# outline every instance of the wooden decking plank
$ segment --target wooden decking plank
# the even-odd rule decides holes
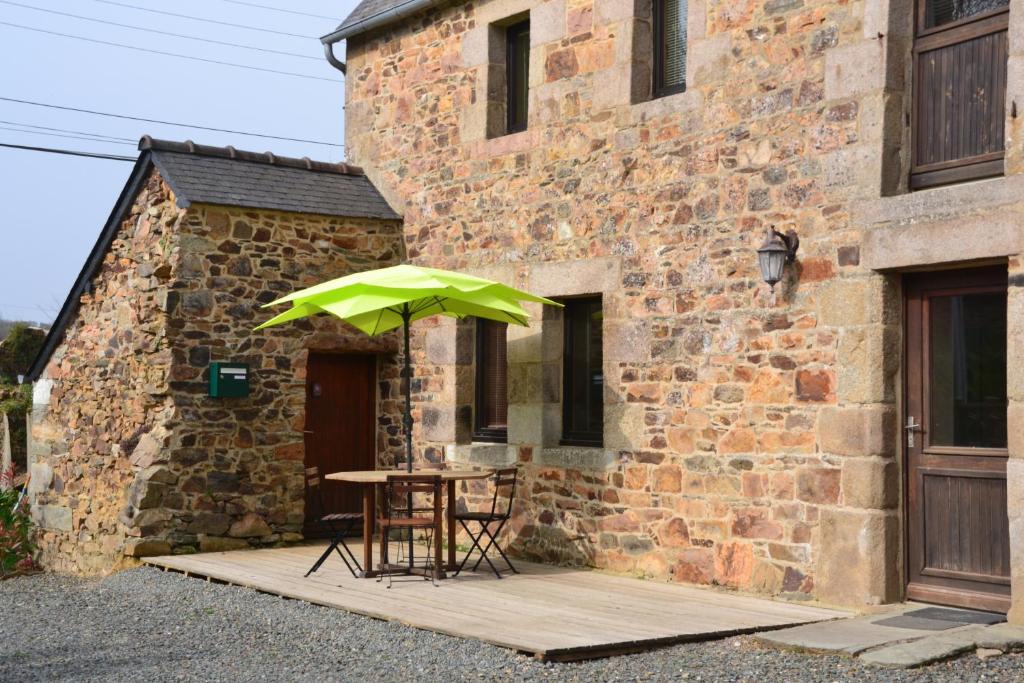
[[[441,581],[436,588],[428,582],[396,578],[394,589],[386,589],[374,580],[354,578],[336,557],[331,559],[312,577],[302,577],[326,546],[318,545],[148,558],[148,563],[195,575],[464,638],[469,638],[551,659],[577,659],[638,650],[669,643],[840,617],[844,614],[816,607],[776,603],[751,597],[668,584],[659,584],[597,572],[516,562],[521,573],[498,579],[488,572],[462,574],[460,579]],[[349,544],[358,557],[361,553],[361,542]]]
[[[616,630],[617,622],[624,616],[629,616],[630,612],[642,611],[646,622],[645,626],[652,623],[652,618],[666,613],[662,610],[657,609],[657,605],[663,605],[663,601],[656,604],[637,605],[632,609],[625,609],[617,605],[607,605],[611,611],[610,618],[615,619],[616,623],[602,623],[606,630]],[[726,612],[730,614],[732,620],[726,620],[733,625],[756,626],[764,623],[762,618],[745,618],[741,610],[734,610],[724,605],[718,604],[713,607],[718,611],[717,617]],[[671,626],[677,629],[689,630],[703,622],[706,629],[709,616],[705,614],[692,618],[687,618],[683,615],[669,613],[668,616],[676,618]],[[577,609],[571,607],[574,601],[570,601],[570,605],[557,610],[547,610],[540,606],[539,611],[558,615],[565,619],[576,616]],[[497,592],[510,585],[510,581],[502,580],[499,584],[495,579],[487,588],[488,593],[481,597],[493,602],[493,592]],[[598,607],[604,596],[599,593],[588,596],[582,596],[577,593],[574,597],[587,600],[588,607]],[[509,599],[519,604],[532,602],[532,596],[518,594],[518,591],[507,591]],[[538,598],[547,604],[555,598],[566,597],[554,595],[549,591]],[[605,614],[592,614],[588,615],[590,621],[606,622]],[[433,592],[418,595],[420,601],[432,603]],[[357,586],[366,584],[362,579],[346,586],[349,591]],[[295,574],[274,577],[279,580],[295,580]],[[651,634],[662,632],[664,628],[653,629],[643,628],[642,630]],[[464,607],[474,605],[474,601],[467,599],[463,601]],[[432,609],[444,609],[444,603],[432,605]],[[464,598],[474,597],[468,594]],[[287,568],[294,571],[292,567]]]

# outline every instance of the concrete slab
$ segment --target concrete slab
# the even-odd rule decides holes
[[[971,625],[908,642],[891,645],[861,654],[860,659],[866,663],[895,668],[914,668],[954,657],[965,652],[975,650],[977,641],[984,634],[986,627],[978,625]]]
[[[881,625],[874,622],[884,617],[874,615],[830,622],[826,624],[814,624],[785,629],[757,635],[757,639],[766,645],[799,651],[836,653],[855,655],[870,649],[891,643],[921,638],[933,634],[935,630],[903,628]]]
[[[988,627],[977,641],[978,648],[1001,650],[1001,652],[1011,652],[1024,651],[1024,626],[1017,626],[1004,623]]]

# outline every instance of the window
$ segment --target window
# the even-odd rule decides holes
[[[507,118],[506,133],[513,133],[526,130],[528,113],[529,61],[530,33],[529,19],[509,26],[506,30],[506,79],[506,112]]]
[[[478,441],[505,442],[507,438],[507,323],[477,318],[476,389],[476,406],[473,438]]]
[[[563,365],[564,380],[563,403],[563,426],[562,443],[568,445],[603,446],[603,416],[602,309],[600,296],[565,300],[564,314],[564,342]]]
[[[1008,0],[918,0],[915,24],[911,189],[918,189],[1003,174],[1005,105],[1008,53]]]
[[[654,79],[653,88],[654,98],[685,91],[686,81],[687,31],[687,0],[653,0],[654,60]]]

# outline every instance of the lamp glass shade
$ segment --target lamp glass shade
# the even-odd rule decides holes
[[[777,238],[767,243],[757,250],[759,264],[763,280],[772,287],[782,279],[782,275],[788,252],[787,248]]]

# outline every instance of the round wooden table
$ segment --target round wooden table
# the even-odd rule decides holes
[[[456,498],[455,483],[460,480],[476,480],[485,479],[493,475],[493,470],[446,470],[420,469],[410,473],[403,470],[373,470],[338,472],[327,474],[324,479],[358,484],[362,485],[364,522],[363,535],[363,578],[375,577],[379,573],[372,569],[373,563],[373,536],[376,513],[376,491],[386,483],[388,477],[406,477],[414,475],[439,475],[447,487],[447,503],[445,515],[447,528],[448,548],[446,570],[453,570],[457,568],[455,540],[456,532]],[[435,538],[440,539],[442,529],[435,529]],[[444,571],[440,571],[437,578],[445,578]]]

